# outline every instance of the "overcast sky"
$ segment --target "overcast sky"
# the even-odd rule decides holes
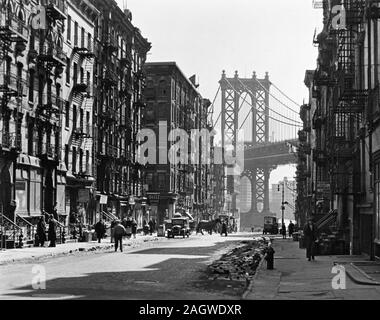
[[[263,78],[267,70],[272,82],[299,104],[308,99],[306,89],[303,82],[306,69],[316,69],[317,50],[312,43],[315,27],[320,32],[322,23],[322,11],[313,8],[311,0],[154,0],[127,0],[127,7],[132,11],[133,23],[153,45],[147,61],[176,61],[183,72],[189,77],[196,73],[200,84],[199,90],[203,96],[213,101],[223,69],[229,76],[233,76],[236,69],[241,77],[250,77],[255,70],[259,78]],[[272,182],[284,178],[284,170],[272,175]],[[286,170],[285,174],[290,176],[295,175],[293,171]],[[123,8],[123,0],[118,0],[119,5]],[[221,109],[217,102],[216,113]]]

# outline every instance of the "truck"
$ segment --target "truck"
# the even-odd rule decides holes
[[[263,234],[270,234],[275,235],[279,233],[278,223],[277,222],[277,218],[272,216],[267,216],[265,217],[264,218],[264,223]]]

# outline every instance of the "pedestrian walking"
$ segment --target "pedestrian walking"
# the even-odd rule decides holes
[[[49,225],[48,236],[48,240],[50,241],[49,246],[50,247],[56,247],[57,233],[57,223],[52,214],[49,216],[49,220],[48,225]]]
[[[103,239],[106,232],[106,227],[101,218],[96,224],[95,227],[95,231],[97,236],[98,242],[99,243],[101,243],[101,239]]]
[[[292,222],[291,220],[288,226],[288,231],[289,237],[292,237],[293,235],[295,226]]]
[[[119,246],[120,244],[120,251],[123,252],[122,245],[123,236],[126,235],[126,230],[122,224],[121,225],[120,221],[116,221],[115,224],[114,231],[115,247],[115,251],[116,253]]]
[[[113,220],[111,223],[111,243],[115,242],[114,241],[114,228],[116,225],[116,220]]]
[[[46,225],[44,216],[41,216],[39,221],[37,225],[37,237],[36,246],[40,247],[38,246],[44,247],[44,244],[47,239],[46,238]]]
[[[152,219],[153,225],[153,232],[156,232],[157,230],[157,223],[155,219],[155,218]]]
[[[130,217],[129,216],[125,222],[125,225],[122,225],[125,227],[126,231],[126,235],[128,239],[130,239],[132,235],[132,221]]]
[[[283,235],[283,239],[286,239],[287,237],[286,227],[284,223],[282,226],[281,233]]]
[[[149,223],[149,229],[150,235],[152,235],[154,231],[154,223],[152,219],[150,219],[148,225]]]
[[[265,255],[265,259],[267,263],[267,269],[269,270],[273,270],[274,268],[274,254],[275,252],[272,246],[272,244],[270,241],[267,248],[266,247]]]
[[[222,237],[224,233],[226,237],[228,236],[227,231],[227,223],[224,221],[223,220],[221,227],[221,233]]]
[[[304,238],[306,249],[306,254],[308,261],[315,260],[315,243],[317,240],[317,232],[316,227],[312,220],[310,218],[304,228]]]
[[[137,229],[137,223],[135,219],[132,219],[131,225],[133,238],[136,239]]]
[[[202,226],[202,222],[198,222],[196,230],[196,234],[201,233],[203,235],[204,235]]]

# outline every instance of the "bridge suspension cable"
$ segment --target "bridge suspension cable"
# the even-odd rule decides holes
[[[272,117],[269,115],[268,114],[268,118],[272,120],[288,126],[296,128],[302,128],[303,126],[304,125],[300,125],[283,121]],[[243,129],[242,128],[248,119],[250,112],[249,112],[239,129]],[[251,111],[254,109],[254,106],[248,103],[251,107]],[[265,112],[259,112],[262,114]]]
[[[301,107],[301,105],[296,102],[291,98],[287,95],[273,83],[272,82],[272,86],[276,89],[285,97],[294,104],[298,107]]]
[[[283,102],[280,100],[275,96],[268,90],[262,85],[258,79],[254,78],[255,81],[262,87],[265,92],[266,92],[273,98],[281,104],[286,108],[291,111],[297,114],[300,114],[298,113],[300,112],[296,111],[288,106]],[[273,86],[273,83],[272,84]]]
[[[219,86],[213,101],[209,109],[210,111],[209,110],[209,115],[211,115],[210,118],[211,116],[210,122],[211,120],[211,125],[213,126],[213,130],[215,126],[213,124],[212,118],[214,111],[214,105],[217,98],[219,94],[221,88],[220,84]]]
[[[298,121],[287,117],[270,108],[270,107],[266,105],[267,108],[274,113],[287,120],[294,122],[294,124],[293,124],[279,120],[268,115],[269,118],[275,121],[276,121],[280,122],[284,124],[288,124],[296,127],[300,127],[304,125],[302,123]],[[240,83],[245,89],[246,90],[252,93],[251,89],[250,89],[246,86],[244,84],[239,78],[238,80]],[[254,107],[251,103],[247,102],[248,105],[251,106],[251,109],[246,118],[243,124],[245,124],[246,120],[247,120],[250,113],[253,109]],[[226,79],[227,82],[230,87],[236,92],[237,92],[233,87],[231,83]],[[258,112],[257,109],[256,112]]]

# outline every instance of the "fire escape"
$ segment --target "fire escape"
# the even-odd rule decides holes
[[[368,102],[368,91],[356,89],[355,76],[356,67],[355,54],[356,44],[358,32],[364,15],[365,1],[351,1],[345,0],[344,4],[346,11],[346,29],[336,31],[337,45],[337,59],[338,67],[335,74],[336,83],[332,97],[332,106],[329,111],[328,118],[328,132],[329,140],[327,143],[329,154],[332,189],[335,194],[346,196],[354,194],[358,192],[357,187],[361,184],[356,182],[355,165],[358,149],[356,142],[357,135],[362,121],[363,113]]]
[[[93,88],[91,78],[93,76],[93,72],[95,55],[95,44],[89,36],[87,39],[87,44],[85,44],[84,34],[82,34],[81,41],[79,44],[78,38],[74,39],[74,46],[72,54],[72,59],[76,66],[77,70],[74,70],[74,78],[71,96],[73,101],[77,107],[75,118],[73,122],[72,145],[82,152],[82,150],[90,152],[93,148],[93,140],[94,136],[93,127],[90,121],[93,110]],[[94,168],[90,168],[90,164],[86,162],[86,166],[83,166],[83,155],[79,153],[79,171],[72,173],[79,179],[87,179],[93,175]],[[77,122],[79,116],[79,126]]]
[[[61,120],[62,110],[65,103],[61,96],[61,86],[57,80],[61,78],[66,62],[67,56],[63,49],[63,41],[62,37],[63,29],[63,22],[67,16],[67,4],[65,0],[44,0],[41,4],[45,7],[46,13],[46,28],[40,31],[40,40],[38,50],[36,56],[36,63],[38,78],[38,105],[35,112],[35,123],[37,127],[37,132],[36,139],[37,145],[36,149],[32,151],[33,155],[39,157],[44,170],[45,182],[42,199],[43,199],[43,210],[48,213],[52,213],[56,198],[54,185],[56,170],[59,164],[59,160],[61,156]]]
[[[118,49],[117,42],[113,34],[108,31],[106,26],[105,31],[102,36],[102,45],[104,53],[104,57],[101,63],[101,70],[99,76],[101,91],[100,90],[98,113],[98,127],[99,133],[98,138],[99,142],[98,149],[98,154],[99,164],[97,178],[98,190],[105,192],[107,194],[113,194],[117,192],[115,185],[115,178],[122,172],[116,172],[116,160],[118,156],[117,140],[118,136],[115,129],[118,122],[117,104],[118,100],[115,93],[118,88],[118,76],[115,71],[111,62],[111,57]]]
[[[0,133],[0,157],[4,165],[0,169],[6,171],[10,164],[15,163],[21,151],[21,129],[23,116],[22,109],[22,100],[25,95],[27,87],[24,79],[22,67],[12,64],[12,60],[9,55],[13,53],[16,58],[23,55],[28,39],[28,30],[25,24],[23,16],[17,16],[11,11],[11,7],[4,7],[0,13],[0,60],[3,66],[0,70],[0,101],[2,129]],[[4,238],[6,247],[15,247],[20,239],[23,235],[22,228],[17,224],[17,220],[14,214],[15,208],[9,201],[15,197],[12,194],[10,181],[7,189],[7,181],[2,181],[1,202],[0,216],[4,224]],[[15,124],[13,133],[10,125],[11,118],[13,116]]]

